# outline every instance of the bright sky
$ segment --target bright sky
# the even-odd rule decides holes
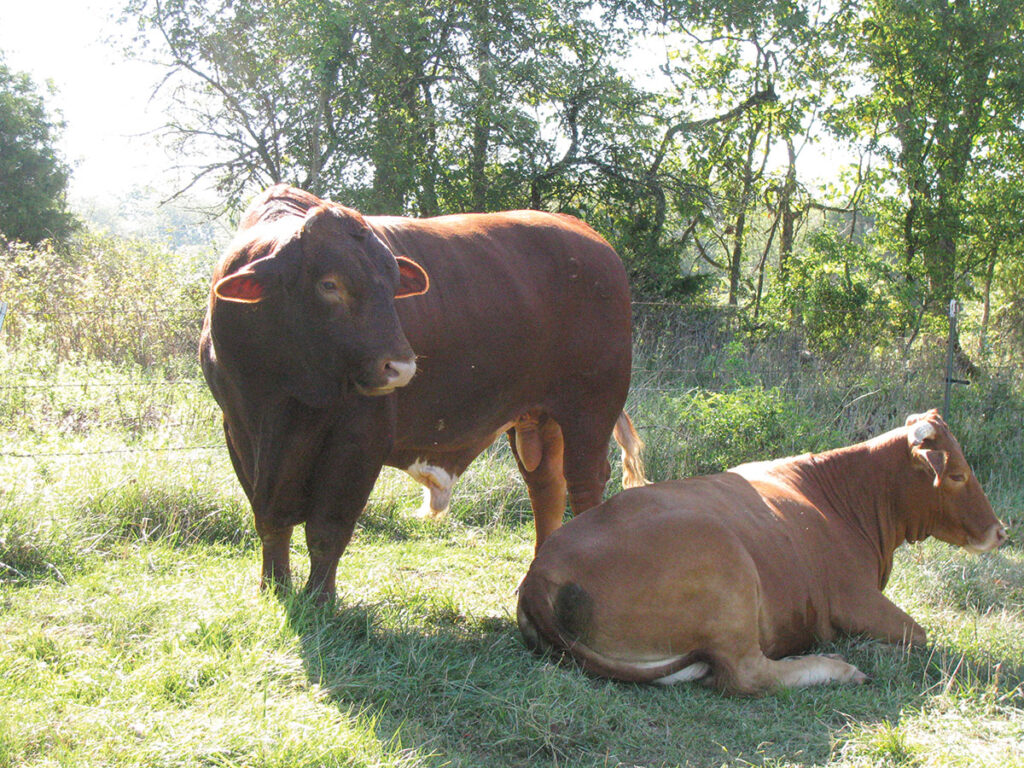
[[[151,65],[125,60],[115,39],[122,36],[116,21],[123,0],[0,0],[0,47],[9,68],[30,73],[40,90],[48,79],[59,89],[57,95],[45,97],[49,106],[60,110],[67,124],[60,146],[64,157],[74,168],[71,186],[72,197],[99,200],[134,186],[167,186],[162,178],[173,163],[151,134],[163,121],[159,107],[148,102],[154,86],[162,73]]]

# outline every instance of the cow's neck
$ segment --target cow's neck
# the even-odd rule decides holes
[[[899,484],[906,475],[909,457],[905,435],[901,429],[866,442],[808,457],[802,473],[818,491],[825,506],[855,534],[861,536],[877,558],[879,587],[884,588],[891,571],[894,550],[907,540],[906,521],[900,511]]]

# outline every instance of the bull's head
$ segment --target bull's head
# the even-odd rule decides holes
[[[232,335],[244,351],[240,363],[273,376],[288,393],[312,407],[326,407],[349,385],[363,395],[383,395],[409,383],[416,370],[415,356],[401,328],[394,300],[421,294],[427,291],[430,281],[422,268],[410,259],[395,255],[375,234],[358,212],[331,203],[310,209],[298,230],[269,249],[270,253],[256,259],[216,282],[213,291],[217,299],[239,308],[229,312]]]
[[[915,495],[926,505],[921,523],[925,527],[917,533],[911,531],[911,539],[917,539],[930,534],[945,542],[964,547],[972,553],[988,552],[1000,546],[1007,538],[1007,532],[995,515],[987,498],[964,456],[958,443],[934,408],[926,413],[909,416],[906,422],[908,441],[917,476],[917,484],[922,486]]]

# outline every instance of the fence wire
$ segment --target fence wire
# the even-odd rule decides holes
[[[25,460],[133,454],[198,453],[223,450],[223,443],[210,440],[219,430],[218,410],[201,377],[195,355],[195,342],[205,308],[168,307],[144,310],[157,326],[176,316],[180,321],[177,326],[136,333],[132,353],[119,365],[122,375],[90,374],[89,365],[60,357],[69,350],[69,339],[60,337],[57,329],[76,324],[76,334],[87,334],[92,327],[99,338],[89,338],[89,351],[101,349],[105,329],[140,319],[139,308],[107,308],[74,312],[21,311],[11,305],[0,338],[0,434],[7,433],[8,446],[0,445],[0,458]],[[696,307],[665,301],[635,301],[634,308],[635,369],[631,396],[684,394],[691,389],[755,378],[761,386],[774,386],[819,374],[828,363],[810,354],[794,337],[781,336],[764,342],[738,344],[739,314],[734,310]],[[48,451],[18,450],[20,423],[36,428],[76,434],[113,427],[138,435],[155,429],[200,437],[184,445]],[[51,343],[55,374],[49,379],[26,361],[25,346],[44,350]],[[892,371],[895,376],[925,375],[934,379],[935,404],[939,404],[947,373],[928,369],[931,364],[922,358],[914,371]],[[867,388],[849,394],[853,403],[878,393]],[[989,366],[990,375],[1016,375],[1016,369]],[[34,336],[26,331],[26,318],[37,324]],[[89,323],[98,316],[110,322],[91,327]],[[931,358],[945,358],[943,346]]]

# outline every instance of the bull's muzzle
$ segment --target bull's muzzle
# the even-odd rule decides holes
[[[388,358],[384,358],[376,362],[372,384],[356,382],[355,385],[360,394],[368,396],[379,396],[388,394],[399,388],[407,385],[415,375],[417,368],[415,359],[400,360]]]

